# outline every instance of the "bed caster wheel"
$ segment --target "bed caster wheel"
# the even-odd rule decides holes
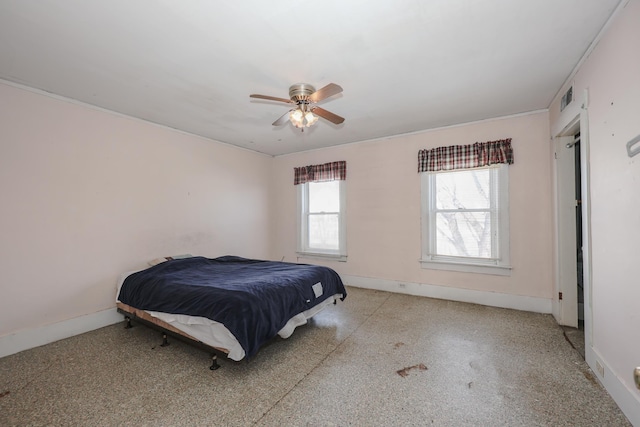
[[[214,355],[212,357],[212,364],[209,369],[212,370],[216,370],[221,367],[220,366],[217,362],[217,357],[218,356]]]
[[[171,344],[168,342],[167,335],[168,334],[162,333],[163,341],[161,345],[159,346],[164,347],[168,346]]]
[[[131,318],[127,316],[126,318],[125,316],[125,329],[129,329],[133,327],[132,323],[131,322]]]

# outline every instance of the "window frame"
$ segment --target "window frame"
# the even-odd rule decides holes
[[[420,261],[422,268],[430,269],[447,270],[485,274],[504,275],[511,275],[509,236],[509,193],[508,164],[499,164],[488,166],[468,169],[448,170],[421,173],[421,238],[422,252]],[[491,239],[492,258],[461,257],[436,254],[436,230],[435,214],[439,211],[436,207],[436,176],[443,173],[462,172],[489,169],[491,174],[490,196],[491,202],[490,213],[493,233]]]
[[[339,246],[337,250],[314,248],[309,246],[308,232],[309,204],[309,185],[312,181],[303,183],[296,185],[297,189],[297,254],[303,257],[314,257],[329,258],[341,261],[346,261],[347,257],[346,236],[346,180],[338,180],[340,209],[337,213],[338,215],[338,231],[339,235],[338,242]],[[335,214],[336,212],[326,212],[329,214]]]

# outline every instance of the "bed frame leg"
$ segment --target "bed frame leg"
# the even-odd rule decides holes
[[[165,333],[162,334],[163,340],[163,341],[161,345],[159,346],[164,347],[165,347],[170,345],[169,341],[168,343],[167,334]]]
[[[129,329],[133,327],[132,323],[131,322],[131,318],[129,316],[125,316],[125,329]]]
[[[221,367],[220,366],[217,362],[217,355],[213,354],[212,357],[212,365],[210,366],[210,370],[216,370]]]

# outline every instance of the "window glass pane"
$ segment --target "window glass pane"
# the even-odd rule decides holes
[[[484,169],[482,170],[472,170],[438,173],[435,177],[437,202],[436,200],[436,209],[490,209],[490,169]]]
[[[339,219],[337,214],[317,214],[308,216],[308,229],[309,247],[314,249],[335,250],[339,250]]]
[[[436,241],[437,255],[458,256],[481,258],[491,258],[491,221],[489,212],[440,212],[436,214],[436,226],[437,232]]]
[[[309,213],[328,212],[339,212],[340,208],[340,195],[339,191],[340,187],[340,181],[336,180],[335,181],[319,182],[312,182],[308,183],[309,199]]]

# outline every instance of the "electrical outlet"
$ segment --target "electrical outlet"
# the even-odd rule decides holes
[[[596,361],[596,368],[602,379],[603,377],[604,379],[604,368],[601,363],[597,360]]]

